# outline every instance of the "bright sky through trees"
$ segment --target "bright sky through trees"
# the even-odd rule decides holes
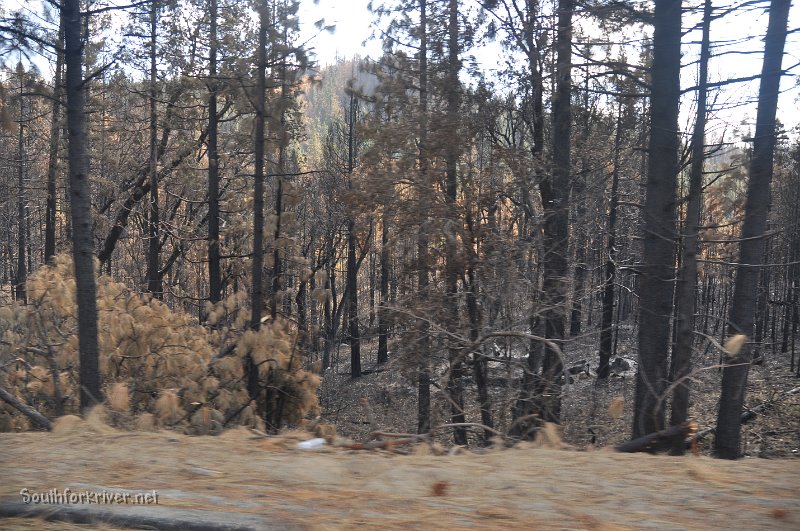
[[[337,58],[347,59],[356,55],[375,57],[381,54],[380,33],[374,23],[376,17],[368,10],[369,0],[302,0],[299,14],[303,42],[307,41],[321,66],[335,63]],[[709,72],[711,83],[732,79],[758,76],[761,68],[763,40],[768,18],[765,3],[757,8],[737,10],[712,24],[712,53],[725,55],[712,58]],[[755,80],[729,85],[717,93],[708,125],[709,138],[718,138],[738,130],[741,136],[746,136],[754,123],[756,110],[755,102],[759,80]],[[800,28],[800,9],[795,5],[791,12],[783,68],[789,70],[781,82],[782,92],[778,109],[778,118],[787,130],[800,126],[800,31],[791,31]],[[488,72],[503,66],[504,58],[498,44],[484,41],[471,50],[481,68]],[[693,31],[683,38],[683,65],[696,61],[700,31]],[[11,0],[4,5],[7,14],[21,8],[31,15],[41,13],[40,0]],[[694,106],[689,99],[683,99],[680,126],[687,131],[692,127]],[[682,82],[684,89],[694,85],[697,73],[695,65],[684,66]],[[576,22],[587,36],[597,33],[577,16]],[[332,32],[318,29],[314,23],[322,19],[336,29]],[[699,14],[684,17],[684,28],[699,22]],[[48,64],[46,60],[36,61],[47,76]],[[478,1],[464,4],[473,12],[478,9]],[[695,3],[686,1],[684,9],[695,7]],[[126,3],[118,0],[110,3],[121,6]],[[380,5],[380,0],[373,0],[373,5]]]
[[[381,52],[379,41],[369,37],[376,31],[373,22],[375,18],[368,8],[369,0],[301,0],[300,16],[304,40],[309,39],[321,66],[334,63],[337,57],[349,58],[355,55],[377,57]],[[764,8],[729,15],[713,23],[711,39],[716,43],[715,53],[724,52],[728,54],[712,60],[710,72],[712,82],[758,75],[761,69],[763,42],[768,17]],[[712,114],[709,126],[710,138],[727,133],[738,127],[744,135],[755,120],[755,100],[758,89],[758,80],[728,86],[717,95],[716,106],[720,110]],[[778,117],[787,129],[800,125],[800,89],[797,76],[800,67],[796,67],[783,78],[781,86],[783,92],[779,102]],[[471,51],[483,69],[492,70],[502,65],[502,59],[498,58],[499,46],[495,43],[483,42]],[[788,35],[783,67],[787,69],[800,64],[800,32]],[[685,38],[683,47],[684,65],[697,59],[699,31],[694,31]],[[691,129],[693,106],[688,103],[682,106],[681,127],[687,130]],[[684,67],[682,86],[686,88],[694,85],[697,74],[696,66]],[[313,24],[320,19],[337,27],[333,33],[319,31]],[[789,29],[800,27],[800,9],[795,8],[790,15]],[[684,27],[699,21],[699,15],[684,20]],[[693,7],[694,3],[685,2],[685,7]],[[591,34],[591,29],[584,27],[584,33]],[[476,1],[469,9],[477,9]],[[373,5],[380,5],[379,0],[374,0]]]

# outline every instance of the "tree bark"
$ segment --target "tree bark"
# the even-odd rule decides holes
[[[418,159],[420,188],[419,192],[420,208],[420,223],[417,241],[418,265],[417,270],[420,307],[424,308],[429,296],[428,232],[427,205],[429,197],[427,147],[428,125],[428,62],[427,54],[428,40],[427,0],[418,0],[420,11],[419,36],[420,40],[418,53],[419,73],[419,126]],[[430,407],[430,339],[428,335],[429,324],[423,319],[419,319],[417,329],[418,355],[418,433],[427,433],[431,430]]]
[[[610,374],[610,368],[609,363],[612,355],[613,345],[613,324],[616,276],[616,264],[615,260],[616,246],[616,225],[618,209],[619,168],[620,162],[622,111],[620,104],[617,118],[614,148],[614,165],[612,175],[612,184],[609,205],[608,237],[607,246],[607,258],[605,266],[605,279],[603,291],[601,319],[600,340],[599,365],[597,376],[598,380],[602,380],[608,378]]]
[[[675,250],[676,187],[677,183],[679,138],[677,125],[680,92],[681,0],[655,0],[652,73],[651,77],[650,130],[644,222],[644,248],[642,258],[639,309],[639,368],[636,380],[633,428],[633,439],[664,428],[664,410],[661,398],[667,383],[667,359],[670,336],[670,319],[672,315]]]
[[[379,364],[388,362],[388,341],[389,331],[388,314],[386,306],[389,302],[389,278],[390,258],[388,245],[389,241],[389,230],[388,225],[390,217],[387,211],[388,200],[384,205],[381,223],[380,282],[380,305],[378,309],[378,340],[377,361]]]
[[[259,8],[259,20],[256,84],[253,101],[255,106],[254,149],[253,249],[252,266],[251,309],[250,327],[254,330],[260,329],[263,306],[263,251],[264,229],[264,190],[266,86],[267,36],[269,21],[266,4],[262,2]],[[257,399],[260,389],[258,369],[251,356],[247,357],[247,371],[248,391],[251,399]]]
[[[574,0],[558,0],[558,27],[556,39],[556,88],[553,100],[553,159],[552,174],[544,178],[540,184],[540,191],[545,212],[544,229],[544,274],[543,285],[545,304],[544,316],[545,324],[545,338],[558,343],[564,340],[568,281],[569,219],[569,185],[571,157],[571,103],[572,17],[574,9]],[[559,382],[563,369],[562,355],[547,344],[543,364],[542,387],[539,391],[543,406],[542,417],[545,421],[560,423],[561,391]]]
[[[458,114],[460,95],[459,73],[461,66],[459,55],[458,28],[458,0],[448,0],[448,47],[446,93],[446,120],[448,130],[456,134],[459,124]],[[458,231],[454,229],[446,231],[446,302],[451,332],[458,334],[459,320],[457,236]],[[464,363],[460,349],[456,346],[451,346],[448,353],[450,366],[447,388],[451,401],[451,424],[463,424],[466,420],[464,410],[464,391],[463,387]],[[454,134],[445,147],[445,171],[446,189],[445,193],[446,215],[446,222],[452,223],[454,227],[460,225],[457,206],[457,189],[458,135]],[[459,445],[467,445],[467,431],[465,427],[459,426],[454,429],[454,444]]]
[[[697,115],[692,138],[690,179],[688,194],[686,198],[686,214],[682,239],[681,262],[676,293],[676,342],[673,349],[670,371],[670,381],[678,384],[673,392],[670,425],[683,425],[688,419],[689,395],[689,376],[691,372],[698,276],[697,257],[699,250],[701,217],[705,139],[704,133],[706,124],[708,63],[710,56],[710,28],[712,13],[712,0],[705,0],[704,4],[702,37],[699,70],[697,102]],[[683,455],[685,448],[684,442],[674,439],[671,452],[676,455]]]
[[[208,158],[208,244],[209,300],[212,304],[220,301],[222,296],[222,289],[220,259],[220,211],[218,132],[217,99],[218,86],[217,77],[217,61],[218,43],[217,36],[218,0],[210,0],[209,7],[210,26],[209,73],[209,79],[207,85],[209,93],[207,154]]]
[[[151,0],[149,17],[150,31],[150,47],[149,110],[149,163],[150,199],[148,221],[148,247],[147,262],[148,292],[159,298],[163,297],[161,278],[159,274],[159,254],[160,246],[158,177],[157,122],[157,46],[158,0]]]
[[[618,444],[614,449],[618,452],[628,453],[641,452],[655,452],[664,450],[673,446],[679,444],[685,447],[685,441],[691,430],[694,426],[694,422],[684,422],[684,423],[670,427],[664,430],[644,435],[635,439]]]
[[[346,275],[348,298],[348,318],[351,356],[351,376],[355,378],[361,376],[361,361],[358,304],[358,265],[356,257],[357,238],[354,218],[349,218],[348,223],[348,238],[347,271]],[[351,92],[350,97],[348,116],[348,187],[352,190],[352,178],[355,160],[356,138],[355,134],[357,107],[357,102],[355,94]]]
[[[56,67],[54,77],[49,151],[47,177],[47,195],[45,221],[45,243],[44,254],[46,263],[52,263],[56,250],[57,183],[58,167],[58,157],[61,127],[61,100],[63,92],[63,68],[64,58],[62,50],[56,50]],[[62,48],[64,39],[64,24],[63,17],[59,14],[58,48]]]
[[[270,313],[273,320],[277,319],[278,314],[279,298],[282,292],[283,284],[283,254],[279,243],[284,228],[282,215],[284,207],[284,200],[283,179],[286,172],[286,157],[288,137],[286,129],[287,125],[286,117],[287,103],[287,72],[286,55],[280,56],[278,51],[279,47],[273,44],[271,61],[276,64],[279,70],[280,81],[279,104],[279,127],[277,145],[277,166],[275,202],[274,214],[276,222],[273,237],[273,254],[269,280],[270,290]],[[279,7],[273,3],[273,25],[277,28]],[[288,47],[286,30],[282,34],[282,42],[279,46]]]
[[[19,76],[19,107],[18,130],[17,159],[17,223],[18,227],[17,236],[18,249],[17,260],[17,273],[15,281],[16,295],[17,300],[26,303],[26,295],[27,268],[26,259],[26,191],[25,180],[26,156],[24,146],[24,77],[25,73],[21,61],[17,64],[17,72]]]
[[[583,317],[583,303],[585,296],[585,281],[587,273],[586,254],[587,245],[591,243],[586,215],[587,209],[586,182],[590,164],[588,157],[589,148],[588,143],[591,130],[591,124],[590,120],[592,112],[589,103],[589,69],[587,65],[584,77],[581,142],[582,157],[581,164],[581,170],[584,175],[575,176],[572,188],[572,202],[576,204],[575,225],[577,229],[572,236],[572,240],[576,245],[573,297],[572,308],[570,319],[570,337],[577,337],[581,332]],[[588,44],[585,51],[587,57],[589,53]]]
[[[475,379],[482,425],[485,426],[482,443],[487,445],[493,435],[493,421],[490,396],[488,385],[488,361],[478,349],[472,354],[473,374]],[[466,273],[467,282],[465,287],[467,312],[470,324],[470,341],[477,343],[480,334],[481,316],[477,294],[478,290],[476,270],[478,262],[478,257],[476,253],[470,251],[470,260]],[[474,248],[475,241],[473,239],[472,248]],[[471,225],[471,220],[467,222]]]
[[[85,415],[91,407],[102,401],[101,378],[99,367],[98,335],[94,257],[92,243],[91,196],[89,178],[89,163],[87,138],[86,89],[82,73],[84,48],[79,0],[63,0],[63,12],[65,35],[65,57],[68,137],[69,141],[68,152],[73,253],[78,313],[80,405],[81,412]]]
[[[540,62],[540,51],[535,32],[538,7],[535,1],[527,0],[525,4],[525,10],[522,21],[522,34],[518,36],[518,44],[526,53],[531,96],[530,106],[534,109],[526,124],[532,137],[531,152],[531,160],[534,168],[532,182],[536,182],[543,165],[544,137],[544,82]],[[534,409],[533,399],[536,393],[535,389],[542,360],[543,344],[538,341],[530,341],[525,371],[522,380],[520,394],[512,410],[514,420],[530,416]],[[530,191],[525,182],[521,190],[526,224],[531,222],[533,214],[529,197]],[[525,422],[514,422],[512,432],[515,436],[523,434],[529,436],[534,433]],[[531,332],[538,335],[545,335],[540,328],[539,315],[533,313],[529,318]],[[530,245],[538,236],[520,230],[520,236],[525,246]],[[538,271],[529,266],[527,272],[534,270],[530,277],[537,286]]]
[[[754,322],[755,303],[759,272],[764,252],[764,235],[769,205],[770,186],[773,170],[773,158],[776,140],[775,120],[781,75],[781,64],[787,32],[787,21],[791,0],[771,0],[760,85],[755,137],[749,175],[747,194],[733,298],[729,315],[729,335],[738,334],[752,335]],[[714,448],[715,456],[732,460],[740,456],[741,418],[752,351],[749,345],[745,345],[736,357],[727,360],[727,364],[723,370],[722,388]]]
[[[35,424],[49,431],[52,430],[52,424],[50,420],[35,409],[23,403],[5,389],[0,388],[0,398],[32,420]]]
[[[354,378],[361,376],[361,364],[360,341],[358,311],[358,290],[357,283],[358,267],[356,257],[356,243],[355,222],[349,219],[348,226],[348,243],[347,266],[346,280],[348,284],[348,318],[351,359],[351,376]]]

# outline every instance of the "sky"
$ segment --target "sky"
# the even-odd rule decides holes
[[[321,66],[334,63],[338,57],[350,58],[356,55],[378,57],[381,52],[380,40],[372,38],[374,16],[368,9],[369,0],[301,0],[299,15],[301,24],[301,40],[306,41],[313,50]],[[754,102],[743,106],[740,102],[753,101],[758,91],[758,80],[727,87],[717,95],[717,103],[731,108],[714,113],[708,127],[710,136],[729,135],[735,127],[745,134],[748,128],[754,128],[756,109]],[[759,52],[764,48],[760,37],[766,30],[768,16],[762,9],[727,17],[712,24],[712,40],[721,44],[717,51],[746,50]],[[710,72],[711,82],[760,74],[762,53],[728,55],[711,61]],[[800,67],[796,67],[792,76],[784,76],[781,85],[782,92],[779,102],[778,117],[787,128],[800,127]],[[471,51],[485,70],[499,67],[498,55],[503,53],[496,43],[485,44]],[[784,69],[800,63],[800,30],[790,34],[787,40],[783,65]],[[683,98],[680,127],[690,130],[694,105],[690,98]],[[38,11],[39,0],[1,0],[8,11],[21,6]],[[684,88],[696,84],[696,66],[683,68],[682,83]],[[800,28],[800,0],[794,0],[789,23],[790,28]],[[696,59],[697,47],[685,43],[683,63]],[[337,27],[333,33],[318,30],[313,24],[320,19]],[[684,43],[700,40],[698,31],[684,37]],[[737,41],[748,36],[756,37],[744,43],[734,42],[729,46],[721,45],[725,41]],[[475,10],[475,0],[466,0],[464,4]],[[701,0],[684,0],[685,6],[694,5]],[[692,23],[685,16],[684,27]],[[374,0],[378,6],[383,0]]]
[[[356,55],[377,57],[382,52],[378,39],[369,40],[373,32],[372,24],[375,17],[367,10],[368,0],[301,0],[300,16],[303,40],[309,39],[321,66],[334,63],[337,57],[348,58]],[[758,81],[733,85],[720,92],[717,98],[718,105],[732,108],[715,112],[709,125],[709,135],[730,134],[735,127],[744,133],[755,124],[756,104],[741,105],[741,102],[754,99],[758,91]],[[750,36],[756,37],[747,43],[733,43],[729,46],[721,46],[718,50],[763,50],[763,41],[759,38],[766,30],[768,15],[760,10],[727,17],[712,24],[712,41],[731,41]],[[750,54],[733,54],[713,60],[710,69],[711,82],[760,74],[762,54]],[[800,88],[797,84],[800,67],[797,67],[793,76],[784,76],[781,85],[782,94],[779,100],[778,118],[788,128],[800,126]],[[788,36],[783,63],[784,68],[800,63],[800,31]],[[490,69],[497,66],[499,47],[490,45],[486,50],[472,50],[484,68]],[[691,126],[692,101],[688,98],[683,106],[680,126],[688,130]],[[696,84],[696,66],[683,68],[682,87],[688,87]],[[336,32],[319,34],[312,23],[322,18],[329,24],[336,24]],[[790,13],[789,28],[800,27],[800,8],[796,1]],[[684,45],[684,64],[696,58],[696,46]],[[693,32],[684,41],[699,41],[699,32]]]
[[[302,27],[303,40],[312,39],[311,44],[321,66],[335,63],[337,57],[349,58],[356,54],[363,56],[367,55],[378,56],[381,52],[381,45],[378,40],[367,41],[372,33],[371,24],[374,18],[367,8],[370,0],[301,0],[299,16]],[[335,33],[321,32],[314,27],[314,22],[324,18],[326,24],[336,24]]]

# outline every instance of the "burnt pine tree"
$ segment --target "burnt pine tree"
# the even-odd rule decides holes
[[[17,153],[17,199],[18,243],[17,266],[15,285],[16,299],[26,303],[26,288],[27,276],[26,253],[27,248],[26,239],[26,187],[25,177],[26,171],[25,128],[25,71],[20,57],[16,70],[19,80],[18,91],[19,89],[18,101],[19,105]]]
[[[769,9],[769,18],[760,84],[755,136],[753,140],[753,154],[751,159],[743,224],[733,298],[730,308],[728,334],[744,334],[750,336],[753,332],[759,273],[764,254],[764,237],[769,206],[769,196],[776,139],[775,120],[781,75],[781,64],[787,32],[787,21],[791,0],[772,0]],[[715,456],[732,460],[740,456],[741,418],[752,351],[749,345],[745,345],[738,354],[728,359],[723,371],[722,387],[714,448]]]
[[[418,62],[419,74],[419,96],[418,169],[420,188],[420,221],[417,241],[418,265],[417,269],[418,279],[418,288],[422,305],[429,297],[429,275],[430,267],[427,211],[430,194],[428,183],[428,35],[428,0],[418,0],[420,15],[418,35],[419,34]],[[418,346],[419,350],[418,383],[418,433],[428,433],[431,427],[431,402],[430,387],[431,383],[430,366],[430,351],[429,324],[422,318],[418,324]]]
[[[432,225],[436,218],[429,213],[436,205],[434,201],[435,149],[429,135],[431,122],[429,110],[431,87],[437,69],[430,66],[432,53],[436,51],[432,39],[434,7],[429,0],[406,0],[391,7],[381,6],[375,10],[378,17],[392,17],[384,46],[386,51],[381,65],[386,68],[378,71],[384,82],[380,90],[383,94],[387,123],[407,123],[403,138],[412,138],[407,150],[408,162],[402,161],[412,177],[413,186],[405,201],[391,192],[383,199],[385,207],[391,205],[383,220],[391,220],[391,216],[407,216],[416,229],[415,242],[408,247],[416,247],[416,258],[414,271],[416,278],[416,291],[414,299],[419,315],[415,316],[410,336],[417,383],[417,433],[428,433],[431,427],[431,325],[429,308],[433,300],[432,296],[435,285],[431,280],[435,265],[435,261],[431,247],[435,234]],[[391,300],[396,302],[398,284],[395,280]],[[393,144],[401,137],[393,130],[392,138],[387,140]],[[413,56],[406,55],[405,48],[414,50]],[[400,98],[401,103],[395,106],[393,98]],[[384,331],[388,323],[384,320]]]
[[[557,8],[558,23],[555,47],[556,51],[556,86],[552,101],[552,132],[553,138],[551,174],[542,179],[540,186],[541,199],[545,212],[544,228],[544,263],[543,288],[546,305],[544,312],[545,328],[545,338],[557,344],[565,338],[566,303],[568,270],[569,228],[569,190],[571,159],[571,123],[572,19],[575,5],[574,0],[559,0]],[[561,399],[559,381],[563,368],[561,354],[549,342],[545,348],[540,394],[544,406],[543,419],[553,422],[560,422]]]
[[[616,279],[616,244],[617,221],[619,206],[619,184],[622,124],[622,106],[620,102],[618,110],[615,133],[611,192],[609,197],[608,235],[604,275],[605,277],[603,291],[600,336],[599,365],[597,379],[602,380],[608,378],[610,374],[610,367],[609,363],[613,349],[613,321]]]
[[[151,0],[148,13],[149,33],[148,51],[149,55],[149,160],[150,200],[148,214],[148,219],[147,290],[157,298],[162,298],[162,285],[159,270],[160,227],[158,167],[157,78],[157,51],[158,26],[160,2],[156,0]]]
[[[253,246],[251,290],[251,312],[250,327],[255,330],[260,329],[264,298],[263,291],[264,193],[265,133],[266,107],[267,34],[269,25],[269,16],[265,0],[258,4],[259,19],[256,72],[256,84],[252,100],[255,108],[254,141],[253,229]],[[252,357],[248,357],[247,366],[248,388],[251,399],[257,399],[260,388],[257,368]]]
[[[389,249],[389,229],[388,225],[390,218],[388,207],[389,200],[384,202],[382,211],[381,226],[380,275],[379,285],[380,299],[380,305],[378,308],[378,338],[377,361],[379,364],[388,362],[388,351],[389,325],[386,305],[389,301],[390,254]]]
[[[520,79],[519,87],[524,107],[529,110],[521,116],[526,138],[524,146],[528,152],[531,171],[529,178],[522,179],[518,190],[524,215],[524,226],[533,225],[534,211],[531,189],[532,184],[540,180],[547,187],[546,177],[541,175],[545,140],[543,50],[548,40],[549,31],[541,27],[539,5],[534,1],[525,1],[522,6],[512,0],[484,2],[483,7],[508,35],[507,46],[512,49],[521,51],[524,57],[521,72],[513,74]],[[529,418],[534,412],[534,398],[537,376],[542,364],[542,342],[533,339],[530,344],[518,397],[512,409],[513,423],[510,433],[515,436],[530,436],[532,424],[519,419]],[[538,335],[545,335],[540,332],[541,321],[536,308],[531,312],[529,322],[530,330]],[[531,245],[537,237],[529,230],[521,230],[519,235],[522,245]]]
[[[447,15],[447,49],[445,93],[446,105],[446,115],[445,122],[449,131],[454,132],[458,130],[459,124],[460,89],[459,74],[461,67],[458,28],[458,0],[448,0]],[[465,422],[463,381],[464,373],[464,360],[459,348],[454,345],[449,350],[450,371],[447,386],[451,408],[451,420],[453,424],[461,424]],[[458,262],[455,236],[447,238],[445,271],[446,283],[446,303],[448,307],[451,329],[455,331],[459,325],[459,312],[458,279],[460,275]],[[459,142],[450,140],[445,147],[445,194],[446,216],[451,220],[458,219],[457,207]],[[454,429],[454,444],[467,445],[467,433],[464,427],[459,426]]]
[[[644,221],[644,243],[641,267],[639,333],[639,368],[636,379],[633,427],[633,439],[664,428],[664,410],[661,396],[666,388],[670,322],[672,313],[675,264],[674,227],[676,212],[676,191],[679,147],[678,120],[680,89],[681,29],[681,0],[655,0],[652,71],[651,75],[650,128]]]
[[[46,262],[51,263],[56,251],[57,179],[58,169],[60,136],[62,127],[61,116],[64,60],[63,53],[64,27],[63,18],[59,10],[59,27],[56,50],[56,66],[53,81],[53,95],[52,102],[50,138],[48,158],[47,181],[47,195],[45,217],[45,239],[44,254]]]
[[[68,140],[68,156],[72,231],[73,235],[73,256],[75,272],[78,313],[80,404],[81,413],[86,414],[91,407],[102,401],[98,351],[98,336],[94,256],[92,241],[91,199],[89,181],[89,163],[87,139],[86,87],[83,75],[83,63],[85,43],[82,38],[84,26],[80,9],[80,0],[64,0],[62,15],[64,22],[65,48],[65,81]]]
[[[712,11],[711,0],[705,0],[704,4],[697,101],[697,115],[691,142],[691,163],[684,229],[681,238],[681,266],[678,276],[676,291],[676,341],[673,349],[670,370],[670,380],[675,387],[673,392],[670,425],[678,425],[688,420],[689,392],[689,381],[694,333],[694,316],[696,309],[696,295],[698,278],[697,261],[701,215],[706,114],[707,106],[707,91],[708,63],[710,55],[710,30]],[[686,451],[683,437],[674,439],[671,453],[681,455]]]
[[[219,46],[217,25],[218,17],[218,0],[209,0],[208,12],[210,25],[209,46],[209,75],[207,83],[208,95],[208,133],[207,146],[208,168],[208,262],[209,284],[209,301],[214,304],[221,300],[222,290],[220,260],[220,187],[219,170],[217,96],[218,92],[218,76],[217,55]]]
[[[355,213],[348,218],[347,229],[348,240],[347,245],[346,285],[348,312],[348,326],[351,356],[351,376],[354,378],[362,376],[358,308],[358,276],[359,262],[356,255],[357,247],[357,239]],[[348,110],[346,114],[347,122],[347,171],[348,175],[347,186],[351,190],[353,185],[352,181],[356,155],[356,123],[358,112],[358,103],[355,92],[350,92]]]

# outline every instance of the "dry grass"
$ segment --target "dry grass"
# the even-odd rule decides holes
[[[97,434],[89,423],[72,423],[72,428],[54,433],[0,434],[0,496],[19,500],[19,490],[24,487],[37,491],[69,487],[82,490],[121,489],[135,491],[159,491],[159,507],[188,508],[233,514],[267,515],[304,529],[345,529],[362,526],[385,529],[429,528],[538,529],[633,529],[645,526],[691,528],[729,528],[731,511],[736,508],[738,527],[752,529],[796,529],[800,524],[800,500],[797,495],[800,460],[723,462],[703,457],[676,458],[617,454],[606,451],[579,452],[527,447],[491,450],[482,454],[400,456],[382,452],[355,452],[329,447],[314,451],[296,450],[297,441],[313,436],[305,432],[290,432],[278,437],[263,437],[243,428],[228,431],[219,437],[190,437],[170,432],[142,433],[110,430]],[[4,521],[3,528],[38,529],[80,529],[33,519]]]

